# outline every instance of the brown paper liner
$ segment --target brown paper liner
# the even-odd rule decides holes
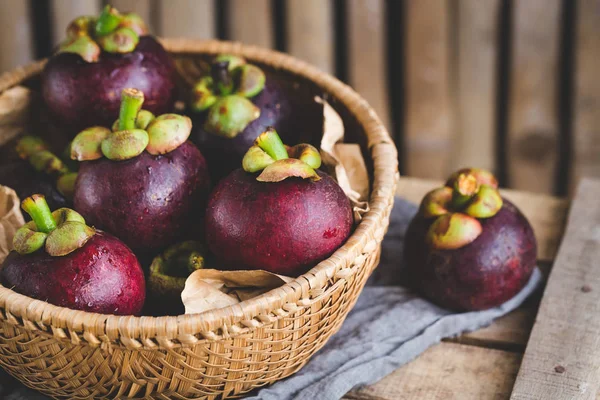
[[[0,265],[12,249],[12,241],[16,230],[24,224],[24,219],[20,209],[20,201],[14,190],[8,187],[0,185]]]

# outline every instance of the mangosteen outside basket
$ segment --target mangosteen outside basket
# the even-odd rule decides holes
[[[232,42],[165,39],[163,43],[178,61],[224,52],[241,55],[254,62],[280,71],[327,94],[327,99],[342,116],[347,132],[347,140],[361,145],[371,177],[370,209],[347,242],[330,257],[290,283],[260,296],[232,306],[199,314],[162,317],[144,317],[101,315],[59,307],[21,295],[0,285],[0,364],[12,375],[28,386],[55,398],[81,399],[86,398],[211,399],[235,396],[284,378],[299,370],[320,347],[338,330],[379,260],[382,240],[388,226],[398,176],[397,151],[385,127],[365,100],[345,84],[305,63],[282,53]],[[16,85],[36,80],[46,61],[40,61],[0,76],[0,92]]]

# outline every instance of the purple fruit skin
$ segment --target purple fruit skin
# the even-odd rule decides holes
[[[233,139],[223,138],[206,132],[203,127],[208,113],[194,114],[194,130],[192,135],[193,139],[206,156],[214,181],[219,180],[240,166],[242,158],[255,139],[270,126],[276,129],[285,144],[310,143],[318,147],[323,125],[323,105],[314,101],[314,96],[320,93],[308,84],[297,84],[292,76],[284,75],[280,72],[265,70],[266,80],[265,87],[261,93],[251,99],[254,104],[261,109],[261,116],[252,122]],[[310,135],[315,132],[319,132],[318,137]]]
[[[520,211],[509,200],[503,199],[503,208],[493,217],[480,220],[483,230],[480,236],[467,246],[454,250],[431,250],[425,241],[426,232],[434,219],[426,219],[418,215],[412,220],[407,231],[404,250],[407,279],[428,298],[442,307],[461,311],[482,310],[500,305],[514,296],[526,285],[536,265],[537,245],[532,227]]]
[[[173,151],[161,156],[154,156],[145,152],[134,158],[123,161],[112,161],[105,158],[93,161],[82,162],[75,185],[74,198],[74,208],[85,217],[87,223],[109,232],[120,238],[138,254],[155,253],[189,235],[201,231],[201,219],[210,185],[205,159],[195,145],[188,141]]]
[[[6,259],[0,272],[2,285],[22,294],[59,306],[96,313],[122,315],[140,315],[146,295],[144,275],[136,256],[122,241],[104,232],[98,232],[81,248],[65,256],[59,257],[52,257],[42,250],[29,255],[21,255],[13,251]]]
[[[219,268],[244,269],[262,269],[284,275],[297,276],[329,256],[346,241],[351,232],[353,221],[352,210],[349,201],[342,190],[332,178],[320,172],[321,180],[316,182],[294,178],[275,183],[258,182],[255,175],[239,169],[224,178],[210,195],[206,215],[206,239],[209,247],[219,261]]]
[[[118,118],[121,99],[121,90],[130,87],[141,90],[145,97],[143,108],[157,115],[171,111],[175,101],[176,91],[176,71],[172,60],[164,48],[151,36],[140,37],[140,42],[133,52],[121,55],[117,54],[102,53],[100,60],[94,63],[87,63],[77,54],[61,53],[51,57],[43,72],[42,79],[42,95],[47,107],[58,122],[74,130],[96,125],[109,126]]]

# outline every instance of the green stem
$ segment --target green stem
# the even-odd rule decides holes
[[[127,88],[122,91],[120,112],[119,117],[119,131],[135,129],[136,127],[136,119],[144,101],[144,96],[142,91],[132,88]]]
[[[31,217],[40,232],[49,233],[58,227],[54,219],[44,196],[42,195],[35,194],[23,200],[21,206]]]
[[[109,5],[106,5],[99,17],[96,23],[95,28],[95,34],[98,36],[103,36],[108,34],[116,30],[120,23],[122,18],[116,9]]]
[[[230,95],[233,91],[233,80],[229,71],[229,61],[218,61],[213,63],[211,69],[211,76],[212,74],[214,88],[216,88],[216,92],[223,96]]]
[[[479,184],[476,177],[474,175],[461,173],[457,178],[454,184],[452,199],[452,207],[457,210],[460,210],[465,207],[479,190]]]
[[[256,139],[255,144],[257,145],[275,160],[287,159],[289,156],[287,151],[284,145],[279,136],[274,128],[268,127],[266,131],[264,132]]]

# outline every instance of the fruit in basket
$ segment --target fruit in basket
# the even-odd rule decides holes
[[[185,310],[181,298],[181,294],[185,286],[186,280],[190,274],[196,270],[204,268],[205,262],[204,254],[206,253],[200,242],[192,241],[186,241],[174,245],[165,250],[163,253],[155,257],[150,266],[148,277],[148,295],[147,308],[151,311],[153,315],[176,315],[183,314]]]
[[[240,269],[262,269],[282,275],[299,275],[330,255],[345,242],[351,233],[353,218],[350,202],[341,188],[331,177],[317,169],[322,164],[318,150],[307,144],[286,148],[274,129],[270,128],[256,139],[256,143],[247,152],[242,161],[243,169],[237,169],[221,181],[210,195],[206,215],[206,238],[209,248],[214,254],[221,267]]]
[[[145,299],[145,282],[143,272],[135,255],[125,244],[112,235],[95,229],[87,225],[83,217],[72,209],[64,208],[51,212],[43,196],[34,195],[23,200],[22,208],[33,218],[16,232],[13,243],[14,249],[5,260],[0,271],[1,284],[22,294],[57,305],[74,309],[107,314],[127,315],[140,313]]]
[[[156,114],[170,112],[175,102],[176,88],[176,70],[170,57],[163,47],[152,37],[148,35],[147,27],[138,15],[131,13],[121,14],[114,8],[107,5],[98,18],[87,16],[77,18],[67,27],[67,37],[46,65],[42,75],[42,96],[48,108],[57,121],[75,132],[87,126],[98,125],[108,126],[118,113],[120,102],[120,93],[125,88],[134,86],[146,94],[146,109]]]
[[[282,139],[292,142],[303,142],[318,143],[321,135],[309,136],[314,132],[321,133],[323,124],[323,106],[314,100],[316,92],[310,85],[300,85],[289,76],[277,71],[270,71],[249,63],[243,58],[236,56],[223,54],[216,57],[211,63],[210,74],[201,78],[193,87],[189,106],[193,115],[195,128],[192,138],[206,155],[214,179],[218,180],[239,166],[241,159],[257,138],[269,125],[287,134]]]
[[[201,232],[201,219],[209,188],[209,178],[205,160],[199,150],[187,139],[191,131],[191,119],[175,114],[164,114],[157,117],[145,110],[141,110],[144,99],[143,93],[135,89],[124,89],[122,95],[123,100],[119,120],[114,124],[115,132],[103,127],[91,127],[79,133],[71,143],[71,158],[81,162],[74,190],[74,206],[90,223],[117,236],[135,251],[144,254],[151,252],[155,253],[189,235]]]
[[[461,311],[480,310],[497,306],[513,297],[526,285],[535,267],[537,247],[533,229],[522,213],[511,203],[500,196],[494,176],[485,170],[470,168],[454,173],[444,186],[428,193],[421,203],[419,211],[410,224],[406,234],[405,251],[406,277],[426,297],[444,307]]]

